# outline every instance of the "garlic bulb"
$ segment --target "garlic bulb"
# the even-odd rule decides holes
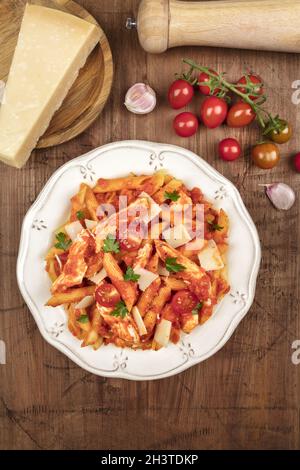
[[[137,83],[131,87],[127,92],[125,98],[125,105],[127,109],[133,113],[138,114],[146,114],[151,112],[155,108],[156,104],[156,94],[154,90],[150,86],[143,83]]]
[[[289,210],[294,204],[296,198],[294,190],[291,187],[284,183],[275,183],[271,184],[265,185],[266,189],[266,193],[269,198],[275,207],[280,210]]]

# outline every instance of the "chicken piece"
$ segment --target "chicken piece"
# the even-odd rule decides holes
[[[156,240],[155,244],[157,252],[162,261],[166,262],[166,258],[175,258],[177,263],[183,266],[185,269],[175,274],[176,278],[182,279],[186,282],[188,287],[191,291],[195,293],[199,300],[206,300],[210,297],[211,284],[210,280],[204,269],[203,269],[192,261],[183,255],[177,250],[171,247],[165,242],[160,240]]]
[[[98,310],[105,323],[109,326],[111,331],[112,335],[125,341],[129,345],[138,345],[140,341],[140,338],[133,321],[130,315],[128,315],[124,318],[118,317],[111,315],[113,308],[108,308],[97,305]]]
[[[59,276],[54,282],[51,289],[52,295],[56,292],[60,292],[64,291],[73,286],[81,284],[84,277],[87,269],[87,265],[85,257],[88,250],[90,246],[91,239],[91,235],[88,230],[83,230],[79,235],[78,239],[73,242],[70,248],[67,260],[62,272]]]
[[[142,247],[138,250],[138,253],[136,258],[133,264],[133,268],[139,267],[140,268],[145,268],[151,256],[152,251],[153,247],[153,243],[152,240],[146,240]]]

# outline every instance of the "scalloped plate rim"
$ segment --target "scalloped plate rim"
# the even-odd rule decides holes
[[[80,367],[96,375],[105,377],[139,381],[150,380],[156,380],[176,375],[193,366],[200,363],[213,355],[221,349],[226,343],[249,310],[252,304],[254,299],[257,277],[260,265],[261,257],[261,248],[258,233],[255,225],[249,213],[244,204],[239,192],[232,182],[226,178],[198,155],[191,151],[176,145],[140,140],[125,140],[110,143],[94,149],[67,162],[54,172],[46,183],[34,202],[28,210],[24,217],[21,229],[21,234],[16,268],[17,280],[20,291],[36,323],[43,338],[52,346],[64,354]],[[163,148],[164,151],[172,151],[177,152],[189,159],[201,169],[205,169],[206,173],[220,182],[229,186],[234,193],[236,201],[232,198],[237,205],[251,233],[256,252],[256,256],[254,260],[249,282],[249,295],[243,307],[237,312],[229,325],[220,341],[205,354],[194,360],[187,361],[174,369],[162,373],[157,375],[141,376],[133,373],[123,373],[119,371],[105,372],[87,364],[66,346],[54,339],[46,329],[42,321],[38,310],[24,288],[23,283],[23,274],[24,260],[30,240],[28,224],[32,223],[36,208],[39,206],[40,202],[46,198],[53,185],[59,177],[65,170],[85,161],[89,162],[90,158],[94,155],[100,158],[102,153],[109,149],[127,147],[127,146],[141,148]]]

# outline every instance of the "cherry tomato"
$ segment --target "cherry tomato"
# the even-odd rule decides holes
[[[227,117],[227,126],[235,128],[243,127],[248,125],[255,119],[256,115],[249,104],[241,101],[241,102],[236,103],[229,109]]]
[[[299,153],[297,154],[296,154],[294,158],[294,162],[295,170],[300,173],[300,153]]]
[[[220,98],[211,96],[212,97],[207,98],[203,101],[201,105],[200,112],[201,119],[205,126],[211,129],[215,128],[219,126],[223,123],[225,119],[227,114],[228,108],[226,101]]]
[[[183,79],[179,79],[174,81],[169,88],[168,93],[168,99],[170,106],[174,109],[179,109],[187,105],[192,99],[194,95],[194,88],[190,83]]]
[[[257,145],[252,148],[251,153],[252,158],[255,165],[262,169],[271,169],[277,165],[280,159],[280,153],[278,147],[274,143],[270,143],[266,142],[267,143],[262,143]]]
[[[229,161],[233,161],[240,157],[241,153],[241,147],[239,143],[236,139],[230,138],[226,138],[219,143],[219,155],[222,160]]]
[[[248,77],[249,81],[254,84],[262,84],[262,82],[261,78],[256,75],[252,74],[251,73]],[[253,91],[256,93],[261,96],[264,92],[263,88],[259,86],[258,86],[253,89]],[[238,80],[237,84],[243,84],[241,85],[247,84],[247,80],[245,75]],[[247,92],[246,88],[242,87],[237,88],[243,93],[247,93]],[[250,94],[250,99],[255,100],[259,97],[251,95]]]
[[[121,300],[120,295],[116,288],[111,284],[105,283],[101,283],[97,288],[95,292],[95,298],[96,302],[105,307],[113,307]]]
[[[269,138],[274,142],[278,144],[283,144],[287,142],[291,139],[292,135],[292,128],[290,124],[287,121],[283,120],[279,120],[280,129],[276,130],[272,130],[268,135]]]
[[[209,86],[201,85],[199,85],[199,89],[202,94],[205,95],[216,95],[220,90],[220,88],[216,88],[212,94]],[[208,73],[202,72],[201,72],[198,78],[198,82],[208,82],[212,77],[207,74]],[[209,71],[214,74],[217,75],[217,74],[214,70],[210,69]]]
[[[188,290],[180,290],[173,296],[171,304],[174,311],[178,314],[191,313],[192,311],[197,305],[199,301],[197,297],[191,292]]]
[[[195,134],[198,128],[199,123],[196,115],[190,112],[182,112],[176,116],[173,122],[173,126],[176,133],[178,135],[182,137],[187,137],[191,136]]]

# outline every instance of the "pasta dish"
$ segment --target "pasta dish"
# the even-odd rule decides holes
[[[51,296],[46,305],[50,307],[64,306],[67,315],[69,331],[81,342],[82,347],[91,346],[95,349],[111,343],[119,347],[158,350],[180,340],[181,332],[190,333],[194,328],[199,327],[210,318],[216,305],[229,290],[226,268],[226,254],[228,247],[229,218],[223,209],[217,210],[204,196],[199,188],[188,189],[183,182],[160,170],[152,175],[130,175],[123,178],[107,179],[99,178],[94,188],[82,182],[77,194],[72,197],[69,220],[55,231],[53,245],[46,255],[46,269],[51,281]]]

